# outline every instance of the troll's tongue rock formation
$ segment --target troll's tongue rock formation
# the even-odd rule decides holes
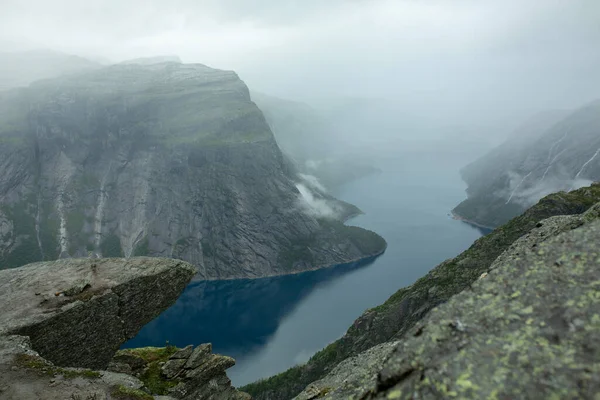
[[[162,63],[147,65],[134,64],[111,66],[73,76],[37,82],[26,88],[0,92],[0,261],[0,268],[15,267],[35,261],[95,254],[103,257],[143,255],[183,259],[199,267],[199,278],[257,277],[290,273],[351,261],[384,251],[385,242],[376,235],[359,229],[351,230],[318,218],[304,209],[296,183],[298,179],[283,157],[261,112],[251,100],[246,86],[234,72],[215,70],[199,64]],[[340,217],[356,211],[329,199],[338,206]]]
[[[167,394],[180,399],[248,399],[247,395],[234,390],[224,371],[235,363],[232,358],[211,354],[210,344],[179,350],[173,347],[161,349],[149,348],[122,350],[113,358],[120,345],[137,333],[141,327],[174,302],[195,274],[195,268],[186,262],[156,258],[134,258],[130,259],[74,259],[34,264],[11,270],[0,271],[0,301],[3,306],[0,312],[0,399],[18,400],[37,399],[106,399],[113,398],[144,399],[153,398],[150,394]]]
[[[120,345],[133,336],[147,323],[175,302],[195,272],[195,268],[181,261],[147,258],[133,258],[128,260],[120,259],[77,259],[35,264],[16,269],[0,271],[0,300],[2,307],[0,318],[0,335],[16,334],[30,337],[33,349],[48,360],[60,366],[94,368],[105,368]]]

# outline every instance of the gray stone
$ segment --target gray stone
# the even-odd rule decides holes
[[[136,371],[142,369],[146,364],[145,360],[137,356],[118,351],[113,358],[113,362],[121,364],[125,364],[129,366],[132,371]]]
[[[350,396],[356,389],[358,385],[362,387],[369,385],[375,385],[377,378],[377,372],[383,367],[384,363],[387,358],[397,346],[398,342],[394,341],[381,344],[374,347],[353,357],[348,358],[340,363],[328,374],[322,379],[307,386],[306,389],[293,399],[298,400],[310,400],[323,397],[330,392],[336,391],[340,397],[347,392]]]
[[[185,262],[155,258],[135,258],[131,259],[71,259],[38,263],[15,269],[0,271],[0,303],[3,307],[0,317],[0,335],[11,333],[29,337],[33,348],[45,358],[60,366],[95,368],[105,368],[120,345],[133,336],[146,324],[174,302],[195,273],[195,268]],[[45,293],[61,292],[89,276],[91,284],[85,292],[96,293],[94,297],[82,300],[68,297],[41,298],[35,295],[36,290]],[[92,264],[97,266],[92,274]]]
[[[202,344],[196,347],[185,365],[185,369],[194,369],[198,367],[204,363],[209,358],[212,353],[212,344],[208,343],[206,344]]]
[[[119,373],[131,374],[132,373],[132,369],[130,365],[125,363],[121,363],[112,361],[113,362],[110,362],[107,368],[107,371]]]
[[[181,261],[152,258],[135,258],[129,260],[109,259],[62,260],[50,263],[41,263],[9,271],[0,271],[2,293],[0,299],[6,307],[2,310],[0,340],[0,399],[5,400],[22,400],[107,399],[117,397],[116,391],[123,387],[150,393],[141,380],[129,374],[135,373],[143,377],[142,371],[161,365],[163,373],[162,379],[181,384],[172,390],[172,396],[156,396],[154,398],[190,400],[249,400],[248,395],[235,391],[224,371],[235,363],[231,358],[210,354],[211,345],[198,346],[193,365],[202,361],[196,370],[183,368],[193,354],[191,345],[174,354],[175,358],[163,362],[165,351],[161,348],[148,348],[118,351],[108,365],[108,370],[92,370],[65,366],[86,363],[97,364],[84,357],[96,357],[100,360],[111,354],[143,324],[174,301],[195,273],[195,268]],[[94,271],[88,288],[72,296],[55,296],[35,297],[36,287],[45,293],[61,292],[62,287],[71,287],[90,271]],[[84,337],[76,336],[81,342],[74,342],[73,331],[84,329],[90,323],[97,331]],[[110,329],[118,331],[119,335],[106,335]],[[28,329],[30,337],[13,334],[16,332],[23,334]],[[118,319],[119,324],[111,325],[112,318]],[[66,364],[53,363],[47,359],[58,360]],[[112,307],[115,295],[117,299],[114,311]]]
[[[235,365],[235,361],[233,358],[225,356],[211,354],[202,364],[194,369],[186,371],[185,378],[192,382],[195,384],[202,384],[207,382],[211,379],[223,373],[227,369]]]
[[[367,311],[355,321],[342,338],[335,341],[327,351],[326,357],[315,357],[292,371],[284,372],[271,381],[272,385],[251,384],[241,389],[249,391],[257,400],[268,400],[272,398],[292,398],[300,393],[312,382],[321,379],[344,359],[354,356],[381,343],[398,340],[422,320],[431,309],[447,301],[453,296],[468,288],[477,280],[487,280],[491,276],[485,276],[497,258],[513,245],[526,247],[515,252],[525,251],[527,246],[533,247],[538,237],[543,239],[544,235],[555,235],[598,218],[600,203],[600,184],[570,192],[549,195],[522,215],[474,242],[468,249],[456,257],[441,263],[412,285],[398,290],[383,304]],[[584,214],[580,216],[555,218],[545,222],[547,218],[564,214]],[[536,229],[548,229],[532,235],[522,238]],[[516,243],[521,239],[531,241],[529,245]],[[557,221],[564,221],[565,225],[553,223]],[[294,378],[288,379],[291,374]]]
[[[524,246],[544,237],[534,248],[527,248],[517,245],[512,250],[520,254],[504,254],[503,260],[483,279],[477,280],[472,286],[431,311],[418,325],[403,337],[375,374],[368,371],[319,396],[325,399],[427,399],[450,398],[472,399],[491,398],[593,398],[600,390],[600,372],[597,361],[600,357],[600,330],[598,284],[600,280],[600,267],[598,247],[600,240],[600,221],[586,221],[583,226],[547,238],[540,230],[522,241]],[[552,219],[538,226],[557,233],[572,224],[570,220]],[[457,321],[461,322],[462,329],[458,329]]]
[[[185,359],[171,359],[164,364],[161,368],[162,373],[166,378],[171,379],[175,377],[180,374],[186,361]]]
[[[184,348],[174,353],[170,358],[171,359],[187,359],[191,356],[193,351],[193,345],[189,345]]]
[[[91,287],[90,282],[88,279],[79,279],[69,288],[67,289],[63,292],[65,296],[72,296],[77,295],[81,293],[86,289],[90,287]]]

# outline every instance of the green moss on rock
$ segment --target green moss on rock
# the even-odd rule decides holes
[[[14,362],[16,366],[37,371],[42,374],[52,376],[62,376],[68,379],[72,379],[80,377],[91,379],[96,379],[101,377],[100,373],[96,371],[85,369],[68,369],[57,367],[49,363],[41,357],[27,354],[18,354],[15,358]]]
[[[165,347],[152,347],[134,348],[119,350],[118,354],[127,354],[136,356],[142,359],[148,363],[155,362],[166,362],[169,358],[172,355],[179,350],[176,346],[167,346]]]
[[[412,285],[401,289],[390,297],[385,303],[366,312],[354,322],[345,335],[335,343],[333,348],[328,347],[315,355],[307,364],[296,367],[270,378],[244,386],[239,389],[252,395],[255,399],[292,398],[301,391],[310,383],[323,377],[336,365],[341,361],[381,343],[400,337],[420,320],[432,309],[467,288],[489,269],[494,260],[520,237],[529,232],[541,221],[552,216],[581,214],[600,201],[600,185],[595,184],[591,186],[567,193],[561,192],[547,196],[523,214],[478,240],[468,249],[455,258],[442,263]]]
[[[178,385],[180,381],[176,379],[166,379],[161,372],[161,363],[167,362],[172,355],[180,349],[174,346],[167,346],[162,348],[155,347],[151,347],[124,349],[117,352],[116,356],[123,355],[130,355],[141,358],[147,364],[140,378],[144,385],[151,393],[159,395],[164,395],[168,394],[168,390]]]

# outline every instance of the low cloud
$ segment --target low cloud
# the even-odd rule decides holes
[[[341,208],[336,202],[331,200],[325,196],[326,190],[315,176],[303,174],[299,174],[298,177],[302,180],[295,185],[300,194],[298,200],[299,208],[308,214],[316,218],[330,218],[332,219],[339,218],[343,210]]]
[[[313,190],[317,191],[323,194],[327,192],[326,188],[321,184],[317,177],[316,177],[312,175],[302,174],[298,174],[298,175],[303,181],[303,182]]]
[[[550,194],[565,191],[567,192],[591,185],[594,181],[587,179],[566,177],[564,173],[560,173],[556,176],[549,178],[544,176],[544,179],[540,179],[538,174],[533,173],[525,174],[520,174],[513,171],[508,171],[509,184],[507,188],[496,193],[497,196],[502,197],[506,199],[506,204],[512,203],[516,203],[524,207],[528,208],[535,204],[544,197]]]

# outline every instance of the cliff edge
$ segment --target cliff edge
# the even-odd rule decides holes
[[[180,350],[175,348],[128,350],[137,354],[124,359],[119,347],[138,332],[148,322],[174,303],[196,272],[196,268],[184,261],[142,257],[129,259],[72,259],[38,263],[0,272],[0,302],[3,306],[0,315],[0,399],[152,399],[154,395],[167,395],[181,399],[195,398],[206,399],[218,393],[224,399],[243,399],[248,397],[232,388],[224,371],[235,363],[232,358],[212,354],[209,345]],[[141,361],[142,371],[123,369],[123,365],[133,361]]]

